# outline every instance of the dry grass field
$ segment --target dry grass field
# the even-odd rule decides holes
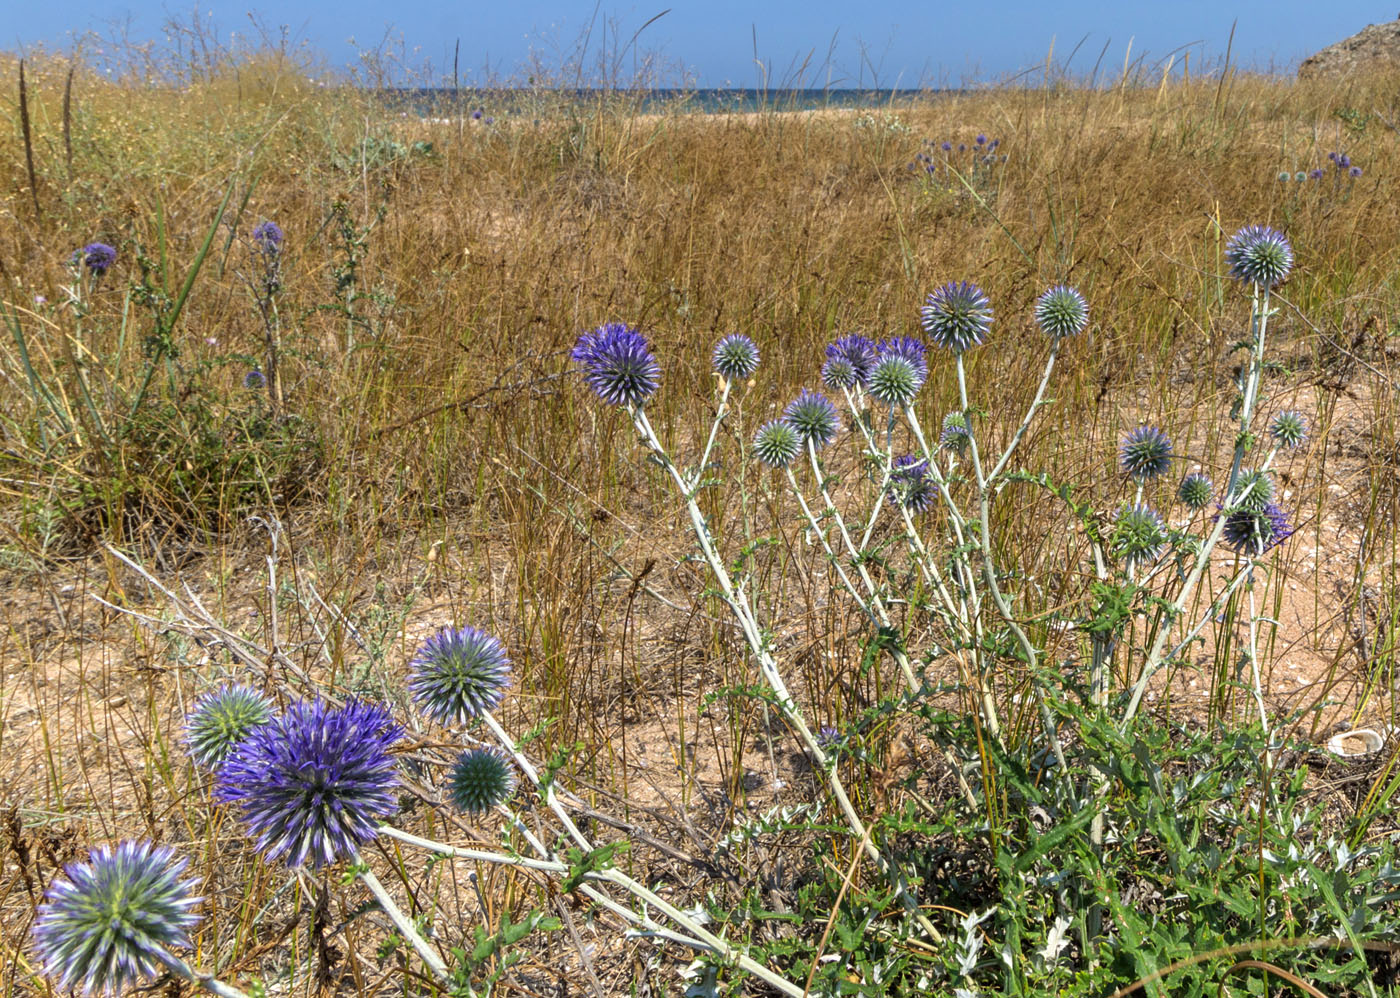
[[[1235,442],[1229,417],[1251,306],[1226,275],[1225,242],[1243,224],[1285,231],[1297,255],[1269,328],[1268,411],[1302,411],[1310,440],[1276,465],[1296,534],[1268,556],[1262,690],[1278,732],[1317,748],[1339,729],[1400,723],[1396,693],[1400,248],[1400,92],[1394,78],[1306,84],[1234,73],[1103,88],[986,89],[867,112],[641,113],[623,92],[584,102],[408,109],[321,85],[271,55],[190,73],[179,85],[107,80],[54,59],[26,62],[22,108],[16,58],[0,65],[0,847],[0,993],[48,994],[27,936],[45,885],[92,846],[135,836],[177,846],[200,883],[202,918],[187,958],[241,987],[288,995],[435,993],[355,879],[265,865],[184,751],[183,718],[201,692],[234,678],[283,703],[318,692],[384,701],[404,725],[400,827],[494,849],[511,830],[498,815],[470,821],[437,806],[453,737],[408,710],[408,661],[438,627],[469,624],[501,637],[514,666],[500,720],[537,764],[551,763],[597,841],[631,840],[616,864],[682,905],[794,911],[802,885],[858,868],[859,847],[835,832],[788,832],[722,854],[715,844],[741,820],[821,794],[804,750],[751,690],[760,678],[695,552],[682,504],[640,448],[625,413],[596,404],[568,360],[579,333],[618,320],[644,331],[663,370],[647,414],[673,454],[697,454],[717,406],[711,347],[731,332],[752,337],[763,364],[733,400],[715,480],[697,500],[731,558],[755,536],[754,588],[807,716],[844,730],[892,695],[894,670],[869,666],[866,622],[843,595],[774,473],[738,460],[757,428],[818,377],[824,345],[841,334],[916,335],[923,296],[947,280],[975,280],[994,303],[992,335],[965,360],[988,440],[1003,444],[1030,403],[1048,349],[1031,310],[1048,284],[1073,283],[1090,302],[1089,328],[1063,344],[1046,408],[1017,451],[1017,464],[1069,483],[1104,517],[1133,497],[1118,465],[1120,439],[1143,422],[1165,430],[1184,470],[1227,468]],[[563,920],[559,931],[529,937],[495,986],[505,995],[680,994],[689,951],[636,938],[543,874],[430,862],[381,838],[364,855],[402,904],[431,921],[444,951],[531,909]],[[998,559],[1062,609],[1093,601],[1082,544],[1053,495],[1017,484],[994,507]],[[1242,626],[1227,621],[1148,695],[1155,721],[1178,732],[1231,732],[1259,718],[1229,651]],[[841,763],[864,815],[957,800],[957,784],[923,738],[894,720],[864,726],[860,752]],[[1374,764],[1294,763],[1337,832],[1376,845],[1391,835],[1392,742]],[[1034,743],[1040,721],[1015,662],[1000,682],[1011,743]],[[959,405],[952,361],[937,354],[917,407],[927,428]],[[273,314],[253,228],[268,219],[283,230]],[[69,267],[73,250],[98,241],[116,248],[117,263],[97,279]],[[735,915],[732,934],[824,941],[822,921],[773,931]],[[861,447],[847,432],[828,458],[847,483],[860,479]],[[999,141],[992,163],[957,157],[982,134]],[[953,940],[962,938],[952,900],[931,918]],[[1394,987],[1361,972],[1329,994]],[[740,993],[772,993],[742,975],[723,975]],[[1046,639],[1054,657],[1073,657],[1069,637]],[[950,670],[940,704],[963,704]],[[1345,153],[1361,176],[1336,168],[1328,153]],[[854,966],[846,980],[881,992]]]

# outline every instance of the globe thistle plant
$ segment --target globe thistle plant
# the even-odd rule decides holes
[[[199,697],[187,719],[186,732],[189,754],[198,765],[211,770],[217,769],[233,749],[254,730],[268,723],[272,718],[274,709],[272,702],[254,690],[243,685],[229,684]]]
[[[1227,243],[1225,257],[1231,276],[1243,282],[1266,288],[1279,284],[1287,277],[1293,262],[1293,251],[1286,237],[1270,226],[1250,225],[1239,230]]]
[[[1225,544],[1239,554],[1257,557],[1286,540],[1294,531],[1283,510],[1275,503],[1271,501],[1258,510],[1248,509],[1238,509],[1226,516],[1222,535]]]
[[[864,384],[876,359],[876,346],[871,340],[859,334],[849,334],[829,343],[825,350],[826,361],[823,366],[823,381],[832,389],[852,388],[858,384]]]
[[[1300,412],[1290,410],[1277,414],[1270,426],[1270,433],[1276,443],[1280,446],[1291,448],[1299,447],[1306,440],[1307,430],[1307,425],[1306,421]]]
[[[95,276],[103,276],[115,263],[117,254],[114,248],[104,243],[96,242],[87,245],[73,254],[74,261],[86,267]]]
[[[715,347],[712,358],[714,371],[727,381],[733,382],[745,380],[754,374],[758,367],[760,359],[758,349],[750,338],[741,334],[732,334],[721,339]]]
[[[1036,301],[1034,312],[1036,322],[1045,333],[1054,339],[1060,339],[1077,334],[1086,327],[1088,319],[1088,308],[1086,300],[1077,290],[1065,285],[1055,285],[1043,293]]]
[[[609,323],[580,336],[571,354],[573,360],[583,366],[585,383],[606,403],[621,406],[642,406],[658,388],[660,369],[651,352],[646,338],[635,329],[620,323]]]
[[[266,386],[267,380],[265,375],[259,369],[254,369],[247,372],[244,376],[242,384],[245,389],[254,390],[260,389]]]
[[[379,820],[396,812],[397,775],[389,749],[403,734],[383,707],[355,700],[336,709],[319,700],[293,703],[282,716],[252,731],[230,754],[219,773],[215,798],[234,806],[267,860],[283,860],[293,868],[309,863],[316,869],[356,853],[362,844],[376,837]]]
[[[253,243],[259,251],[268,256],[275,256],[280,252],[284,238],[283,232],[275,222],[269,221],[264,221],[253,229],[251,236]]]
[[[949,412],[943,419],[939,440],[939,446],[944,449],[959,453],[965,450],[970,440],[970,433],[966,418],[961,412]]]
[[[785,468],[795,459],[802,447],[802,439],[794,428],[782,420],[773,420],[761,427],[754,439],[754,453],[762,463],[772,468]]]
[[[1115,520],[1111,541],[1113,553],[1130,566],[1152,561],[1158,556],[1167,539],[1165,524],[1160,515],[1145,505],[1139,504],[1121,509]]]
[[[1163,475],[1169,469],[1171,456],[1171,442],[1161,430],[1151,426],[1143,426],[1132,431],[1124,440],[1120,451],[1121,465],[1127,474],[1141,482]]]
[[[783,413],[783,421],[794,430],[803,446],[809,443],[818,448],[824,447],[834,439],[840,428],[840,424],[836,408],[825,396],[804,389],[796,400],[788,404]]]
[[[932,506],[938,494],[938,487],[929,475],[927,460],[910,455],[896,458],[891,469],[888,490],[888,499],[892,505],[906,509],[913,513],[922,513]]]
[[[427,715],[444,724],[465,723],[498,706],[503,699],[510,675],[510,661],[500,641],[490,634],[469,626],[458,628],[445,628],[427,640],[410,663],[411,677],[408,684],[410,694]]]
[[[462,753],[452,768],[448,784],[448,798],[458,810],[472,814],[486,812],[507,799],[515,789],[517,781],[510,762],[502,751],[493,747],[472,748]]]
[[[189,946],[188,931],[198,919],[190,910],[200,899],[193,894],[196,879],[180,879],[188,861],[176,858],[172,849],[147,842],[127,841],[112,847],[97,847],[86,862],[71,863],[49,887],[37,914],[32,932],[44,972],[63,992],[80,987],[87,993],[103,992],[116,995],[139,979],[154,977],[165,962],[161,956],[172,948]]]
[[[1179,485],[1177,495],[1181,502],[1194,512],[1198,512],[1209,504],[1214,492],[1214,485],[1209,477],[1201,473],[1191,473],[1186,476]]]
[[[959,354],[983,342],[989,330],[993,315],[989,300],[977,285],[967,282],[950,282],[930,293],[920,311],[920,325],[938,347]]]

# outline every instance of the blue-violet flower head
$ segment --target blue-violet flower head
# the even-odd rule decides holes
[[[1285,236],[1269,226],[1250,225],[1239,230],[1228,242],[1225,253],[1231,276],[1243,282],[1267,288],[1277,285],[1286,278],[1293,264],[1293,251]]]
[[[147,842],[129,841],[93,849],[87,861],[70,864],[50,885],[38,910],[32,932],[44,972],[63,992],[79,987],[88,994],[103,992],[114,996],[139,979],[155,977],[165,966],[160,953],[189,945],[188,932],[198,918],[189,910],[197,904],[196,879],[180,879],[188,861],[176,858],[172,849]]]
[[[840,424],[836,407],[823,395],[804,389],[798,397],[784,409],[782,420],[796,432],[803,446],[810,444],[817,448],[824,447],[833,440],[839,431]]]
[[[746,380],[755,373],[759,365],[759,352],[753,341],[747,336],[740,334],[731,334],[721,339],[715,347],[712,358],[714,370],[727,381],[733,382]]]
[[[251,236],[254,245],[264,254],[268,256],[275,256],[280,252],[285,235],[275,222],[268,220],[261,223],[253,229]]]
[[[922,513],[932,506],[938,494],[938,487],[930,475],[927,460],[910,455],[906,455],[896,459],[891,467],[888,498],[892,505],[906,509],[913,513]]]
[[[607,403],[620,406],[642,406],[658,387],[660,369],[651,352],[646,338],[634,328],[618,323],[609,323],[580,336],[570,356],[583,367],[585,383]]]
[[[1226,517],[1223,534],[1224,543],[1239,554],[1257,557],[1286,540],[1293,533],[1293,529],[1282,509],[1275,503],[1269,502],[1260,510],[1238,509]]]
[[[74,258],[80,258],[82,263],[96,276],[101,276],[114,265],[117,255],[115,249],[109,245],[101,243],[93,243],[85,246],[79,252],[74,254]]]
[[[409,692],[425,714],[444,724],[463,724],[500,705],[510,678],[510,661],[502,644],[496,637],[470,626],[445,628],[426,640],[410,664]]]
[[[218,775],[215,799],[234,805],[266,860],[283,860],[293,868],[309,863],[317,868],[355,854],[362,844],[375,838],[379,821],[396,811],[397,774],[389,749],[403,734],[382,706],[353,700],[338,709],[318,700],[292,703],[283,715],[251,732],[228,757]]]
[[[953,282],[944,285],[928,295],[925,304],[920,311],[922,327],[937,346],[959,354],[983,342],[989,330],[993,315],[989,300],[977,285],[967,282]]]
[[[1034,311],[1036,321],[1045,333],[1055,339],[1059,339],[1077,334],[1086,327],[1088,319],[1088,308],[1086,300],[1076,289],[1065,285],[1054,285],[1037,298]]]
[[[1171,456],[1171,442],[1159,428],[1143,426],[1132,431],[1124,440],[1120,453],[1122,466],[1125,472],[1136,479],[1143,481],[1160,476],[1169,469]]]

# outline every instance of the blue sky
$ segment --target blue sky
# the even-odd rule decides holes
[[[460,39],[459,67],[463,84],[524,77],[533,65],[555,70],[575,59],[584,37],[586,74],[596,77],[602,51],[623,82],[648,58],[660,84],[679,82],[682,73],[699,86],[758,86],[800,82],[816,86],[956,86],[976,81],[994,81],[1043,64],[1053,42],[1057,62],[1075,54],[1068,68],[1086,77],[1099,62],[1101,74],[1120,72],[1125,57],[1151,67],[1187,46],[1193,67],[1221,61],[1236,21],[1232,61],[1250,68],[1285,70],[1314,50],[1400,13],[1400,1],[1322,0],[1158,0],[1152,4],[1118,0],[974,0],[960,3],[805,0],[658,0],[654,3],[520,2],[385,3],[381,0],[286,0],[262,7],[257,19],[275,36],[284,25],[289,38],[314,50],[334,68],[354,65],[362,52],[385,51],[421,74],[451,75],[454,45]],[[194,7],[108,0],[35,3],[16,0],[0,29],[0,49],[16,51],[39,45],[67,52],[88,31],[109,39],[162,40],[167,23],[198,24],[221,42],[257,36],[247,1],[205,0]]]

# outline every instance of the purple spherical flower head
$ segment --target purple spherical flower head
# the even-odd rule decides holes
[[[479,109],[474,109],[471,114],[471,118],[474,120],[480,120],[483,116],[483,111]]]
[[[1314,168],[1308,172],[1308,177],[1313,180],[1320,180],[1324,175],[1324,171],[1320,168]]]
[[[116,258],[116,250],[107,244],[99,243],[93,243],[85,246],[74,257],[81,257],[81,262],[96,276],[101,276],[114,265]]]
[[[160,954],[188,945],[188,930],[198,919],[190,910],[200,899],[192,893],[196,879],[180,880],[188,861],[175,858],[173,850],[147,842],[127,841],[114,846],[93,848],[88,861],[67,865],[62,876],[52,882],[38,911],[32,932],[44,971],[64,991],[80,987],[87,993],[102,992],[115,995],[139,979],[153,977],[165,966]]]
[[[913,513],[922,513],[932,506],[938,494],[938,487],[929,474],[928,460],[910,455],[905,455],[895,460],[891,468],[887,496],[891,505],[906,509]]]
[[[981,344],[987,335],[993,316],[989,300],[979,287],[969,282],[951,282],[930,293],[920,311],[920,325],[938,347],[960,354],[972,346]]]
[[[1046,334],[1056,340],[1077,334],[1086,327],[1088,319],[1088,305],[1083,296],[1074,288],[1064,285],[1054,285],[1047,290],[1036,300],[1034,315],[1037,323]]]
[[[1125,472],[1132,477],[1143,481],[1163,475],[1170,467],[1171,451],[1171,442],[1161,430],[1151,426],[1142,426],[1132,431],[1124,440],[1120,453],[1121,463]]]
[[[1361,177],[1363,173],[1362,168],[1358,166],[1351,166],[1348,172],[1350,177],[1354,179]]]
[[[483,124],[488,126],[493,124],[495,120],[493,116],[486,116],[483,120]]]
[[[1287,277],[1293,262],[1292,248],[1285,236],[1269,226],[1251,225],[1239,230],[1226,245],[1225,257],[1232,277],[1244,282],[1267,288],[1279,284]]]
[[[965,143],[959,143],[958,148],[958,152],[962,153],[966,151],[967,147]]]
[[[275,255],[280,251],[284,238],[283,232],[275,222],[269,221],[264,221],[252,230],[251,238],[254,244],[263,254],[271,256]]]
[[[336,710],[320,700],[293,703],[282,716],[257,729],[239,743],[218,774],[216,799],[234,805],[266,860],[282,859],[293,868],[310,862],[315,869],[356,853],[361,844],[376,837],[379,820],[395,813],[398,779],[389,749],[403,734],[383,707],[355,700]]]
[[[408,686],[411,695],[426,714],[444,724],[463,724],[500,705],[510,678],[510,661],[501,642],[494,636],[470,626],[445,628],[426,641],[410,664],[412,674]]]
[[[840,424],[836,407],[823,395],[804,389],[800,395],[784,409],[782,421],[794,430],[804,447],[809,443],[818,449],[826,445],[839,433]]]
[[[750,338],[741,334],[732,334],[722,338],[717,344],[713,352],[712,359],[714,371],[726,380],[731,382],[744,380],[750,377],[758,368],[760,359],[758,349]]]
[[[1254,557],[1259,557],[1288,538],[1294,531],[1283,510],[1275,502],[1269,502],[1260,510],[1239,509],[1227,516],[1223,530],[1223,541],[1237,553]]]
[[[253,369],[246,373],[243,380],[243,388],[253,390],[260,389],[266,386],[267,381],[265,376],[259,369]]]
[[[946,140],[941,143],[940,147],[942,151],[947,152],[952,151],[953,147],[951,142]]]
[[[980,134],[976,136],[975,142],[979,146],[984,146],[987,142],[987,138],[985,134]]]
[[[657,389],[660,370],[643,335],[635,329],[620,323],[609,323],[580,336],[570,356],[584,368],[585,383],[608,404],[623,406],[641,406]]]
[[[858,384],[864,384],[876,359],[876,344],[861,334],[848,334],[827,345],[825,349],[826,362],[823,367],[823,378],[830,388],[850,388]]]

